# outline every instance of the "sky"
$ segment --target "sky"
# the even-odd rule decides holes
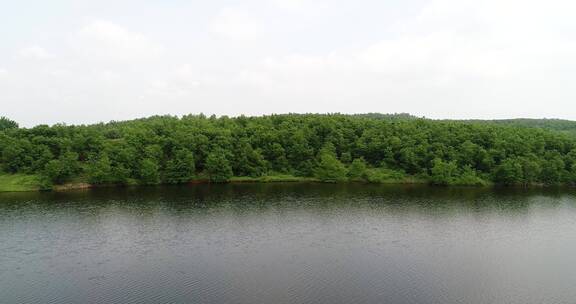
[[[25,126],[56,123],[81,124],[167,114],[178,115],[197,113],[224,115],[258,115],[274,113],[364,113],[368,112],[405,113],[433,118],[492,119],[520,117],[576,119],[576,2],[563,0],[534,1],[530,0],[247,0],[240,1],[161,0],[36,0],[0,1],[0,116],[7,116]]]

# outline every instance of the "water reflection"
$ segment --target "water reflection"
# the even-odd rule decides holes
[[[0,297],[2,303],[130,303],[438,303],[570,303],[575,296],[576,270],[570,266],[576,253],[576,213],[574,191],[569,189],[519,189],[433,188],[423,186],[296,184],[246,184],[127,188],[108,188],[60,193],[0,193]]]
[[[475,210],[480,212],[510,210],[522,211],[529,208],[531,204],[538,203],[545,199],[547,205],[556,205],[561,203],[563,198],[575,195],[574,190],[569,188],[535,188],[531,189],[511,188],[451,188],[431,187],[420,185],[375,185],[353,184],[348,185],[295,183],[275,184],[241,184],[111,188],[104,188],[63,192],[46,192],[0,193],[0,211],[5,212],[18,209],[61,209],[106,208],[114,205],[128,210],[134,208],[143,212],[147,210],[152,211],[159,208],[166,211],[172,210],[179,213],[190,210],[229,208],[244,212],[248,210],[263,210],[273,208],[338,208],[343,206],[363,208],[370,207],[386,207],[399,210],[406,209],[422,210],[427,213],[431,210],[439,211],[457,209]]]

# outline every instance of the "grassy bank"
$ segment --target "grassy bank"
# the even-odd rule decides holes
[[[426,184],[435,185],[429,179],[405,175],[397,176],[382,175],[378,176],[370,175],[368,179],[364,178],[360,179],[352,179],[336,181],[325,181],[312,177],[304,177],[285,174],[277,174],[258,177],[242,176],[231,177],[226,183],[270,183],[281,182],[336,183],[342,184],[351,183],[378,184],[396,184],[400,185],[417,184]],[[45,186],[41,177],[36,175],[14,174],[0,174],[0,192],[17,192],[46,190],[61,191],[108,187],[141,186],[145,186],[144,184],[140,184],[134,180],[130,180],[126,183],[122,184],[89,184],[85,178],[78,178],[73,181],[59,185]],[[456,181],[448,184],[435,186],[454,187],[460,187],[464,186],[473,187],[490,187],[495,185],[493,183],[487,182],[477,183],[476,181],[468,183],[460,181]],[[185,184],[204,184],[211,183],[208,177],[202,175],[195,178]],[[523,187],[543,186],[543,184],[531,184],[529,185],[520,185]],[[164,183],[146,184],[147,185],[160,185]]]
[[[46,190],[61,191],[106,187],[127,186],[138,186],[138,183],[134,182],[120,185],[110,184],[90,184],[85,180],[79,179],[60,185],[54,185],[50,187],[43,187],[41,177],[36,175],[14,174],[0,174],[0,192],[11,192],[34,191]],[[257,177],[243,176],[231,177],[228,183],[264,183],[287,182],[324,182],[319,179],[311,177],[303,177],[284,174]],[[396,179],[392,178],[383,179],[376,181],[367,181],[357,180],[341,181],[337,183],[362,183],[385,184],[427,184],[428,181],[411,177],[404,177]],[[208,177],[200,176],[188,182],[191,184],[211,183]]]
[[[41,179],[38,175],[14,174],[0,174],[0,192],[14,192],[33,191],[37,191],[42,190],[42,186]]]
[[[315,178],[307,177],[301,177],[290,175],[268,175],[270,176],[252,177],[248,176],[234,177],[230,178],[230,182],[260,182],[268,183],[273,182],[319,182],[319,180]]]

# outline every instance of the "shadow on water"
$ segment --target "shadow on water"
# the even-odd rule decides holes
[[[134,209],[141,213],[161,211],[177,214],[213,212],[219,210],[226,210],[240,212],[255,212],[273,209],[289,209],[326,210],[337,208],[362,209],[375,209],[384,208],[390,212],[421,212],[434,215],[449,214],[453,212],[475,212],[479,213],[496,212],[523,213],[534,205],[551,208],[563,202],[563,198],[572,197],[576,194],[576,190],[568,188],[484,188],[462,187],[434,187],[422,185],[327,184],[313,183],[247,183],[243,184],[212,184],[165,186],[101,188],[63,192],[40,192],[0,193],[0,212],[31,210],[50,210],[55,211],[60,209],[81,211],[114,208],[129,210]]]

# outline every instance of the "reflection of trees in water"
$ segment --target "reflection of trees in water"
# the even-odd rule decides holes
[[[165,186],[110,188],[103,188],[81,191],[34,193],[5,193],[0,195],[0,211],[9,212],[43,210],[55,212],[106,212],[113,208],[123,212],[136,212],[140,214],[154,214],[159,212],[179,216],[209,214],[215,212],[225,212],[242,213],[270,210],[297,209],[323,211],[340,208],[347,208],[351,211],[358,210],[378,210],[393,213],[420,213],[438,216],[461,212],[470,213],[502,212],[522,214],[535,204],[547,207],[554,207],[574,195],[574,190],[561,188],[484,188],[448,187],[433,187],[422,185],[325,184],[317,183],[246,183],[244,184],[203,184],[183,186]]]

